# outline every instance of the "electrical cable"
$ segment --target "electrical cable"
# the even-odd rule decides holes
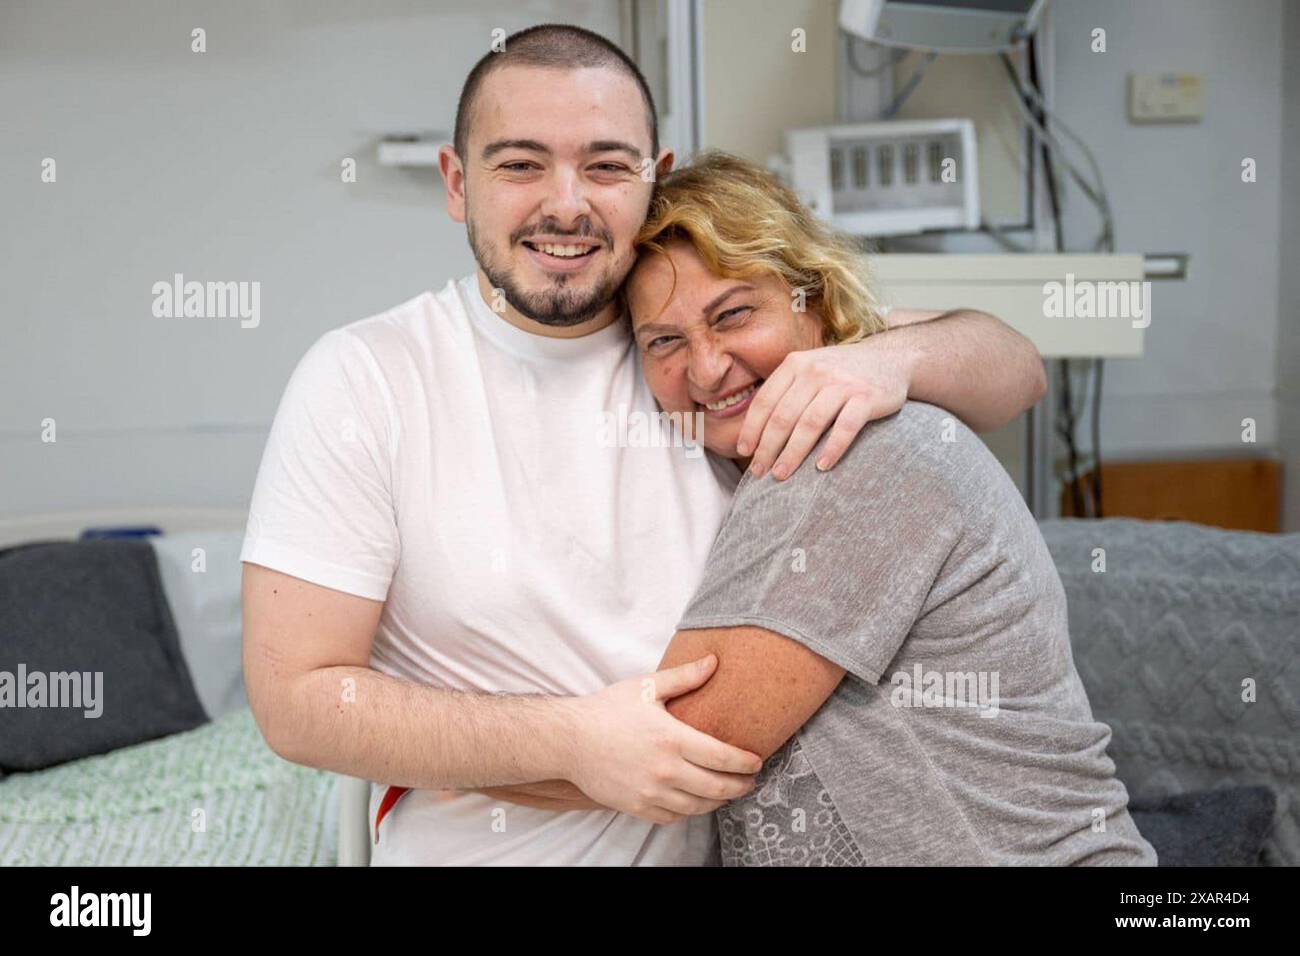
[[[909,51],[901,48],[890,51],[890,55],[885,62],[874,68],[865,68],[860,65],[857,59],[857,38],[846,32],[846,59],[852,71],[864,78],[873,78],[882,74],[903,60],[907,55]]]
[[[1082,489],[1079,479],[1079,459],[1077,445],[1074,436],[1077,425],[1073,410],[1073,406],[1070,359],[1059,359],[1062,372],[1060,376],[1059,396],[1058,401],[1063,409],[1064,423],[1058,426],[1058,433],[1066,442],[1068,469],[1071,480],[1070,487],[1075,516],[1082,518],[1087,516]]]
[[[1008,56],[1004,52],[1000,58],[1017,95],[1013,99],[1024,118],[1041,142],[1050,147],[1082,192],[1097,207],[1102,218],[1102,233],[1094,243],[1093,250],[1111,252],[1114,248],[1113,217],[1102,177],[1094,155],[1086,143],[1052,112],[1046,108],[1041,95],[1035,88],[1026,87]],[[1089,182],[1080,169],[1068,159],[1066,148],[1030,108],[1029,103],[1042,112],[1043,118],[1058,126],[1077,144],[1087,160],[1096,182]],[[1049,175],[1049,185],[1055,180]]]
[[[1054,237],[1057,253],[1064,251],[1060,185],[1052,159],[1058,158],[1080,190],[1097,208],[1102,220],[1101,232],[1093,244],[1093,251],[1114,252],[1114,221],[1100,167],[1093,152],[1083,139],[1049,109],[1038,87],[1036,36],[1027,44],[1028,82],[1023,82],[1010,57],[1003,53],[1000,57],[1014,91],[1017,108],[1040,143],[1053,218]],[[1084,409],[1088,406],[1088,378],[1085,374],[1080,409],[1074,407],[1070,362],[1061,359],[1061,385],[1058,390],[1062,408],[1057,411],[1065,420],[1057,424],[1057,432],[1066,445],[1075,513],[1084,517],[1085,511],[1078,465],[1078,454],[1075,433]],[[1093,386],[1091,390],[1091,426],[1093,478],[1090,490],[1093,517],[1103,514],[1102,500],[1100,435],[1100,405],[1103,377],[1103,361],[1095,358],[1089,365]],[[1082,171],[1071,162],[1061,141],[1047,126],[1048,121],[1066,135],[1085,156],[1093,178],[1090,183]],[[981,228],[1006,248],[1016,247],[991,224],[983,223]]]
[[[1084,140],[1060,118],[1051,113],[1038,87],[1036,46],[1031,42],[1029,48],[1030,74],[1028,83],[1024,88],[1043,114],[1081,149],[1091,168],[1096,185],[1095,189],[1098,207],[1103,217],[1103,230],[1093,249],[1109,252],[1114,252],[1114,222],[1100,167],[1092,150]],[[1090,423],[1092,453],[1092,480],[1089,487],[1093,518],[1103,517],[1102,461],[1100,437],[1100,414],[1104,369],[1104,359],[1096,358],[1089,363],[1093,381]],[[1071,421],[1076,425],[1084,409],[1071,410]],[[1087,381],[1085,377],[1084,404],[1086,408],[1086,391]]]
[[[1095,186],[1091,187],[1091,192],[1108,217],[1111,213],[1108,197],[1100,167],[1092,150],[1084,139],[1047,107],[1041,93],[1037,88],[1037,77],[1031,77],[1029,85],[1018,88],[1030,97],[1046,117],[1079,147],[1087,160],[1095,180]],[[1108,228],[1106,237],[1113,242],[1113,228]],[[1013,79],[1019,78],[1012,66]],[[1104,251],[1114,252],[1113,244]],[[1107,224],[1113,227],[1113,221]]]
[[[988,235],[1001,246],[1011,252],[1022,254],[1032,253],[1034,250],[1018,243],[1009,237],[1003,229],[987,219],[982,218],[979,227],[980,231]]]
[[[892,119],[905,102],[919,85],[926,71],[938,56],[938,51],[931,50],[926,56],[924,61],[919,65],[890,104],[885,110],[882,115],[884,119]]]
[[[1064,251],[1064,239],[1061,212],[1061,184],[1056,174],[1052,154],[1046,142],[1040,142],[1041,153],[1047,180],[1049,203],[1053,216],[1054,247],[1058,254]],[[1023,90],[1019,75],[1009,57],[1003,52],[1001,59],[1019,96],[1017,102],[1022,111],[1031,122],[1031,129],[1039,126],[1038,118],[1025,108]],[[1029,67],[1031,79],[1036,79],[1037,63],[1032,42],[1028,49]]]
[[[1094,479],[1093,484],[1095,517],[1099,519],[1104,517],[1102,489],[1102,472],[1100,450],[1100,404],[1102,389],[1103,367],[1104,363],[1103,359],[1094,359],[1095,369],[1095,384],[1093,396],[1092,421],[1092,441],[1094,452]]]
[[[1081,518],[1086,516],[1084,499],[1079,482],[1079,457],[1075,434],[1077,426],[1072,391],[1071,367],[1068,358],[1059,359],[1058,397],[1058,415],[1065,420],[1057,422],[1056,431],[1066,448],[1069,487],[1074,515]],[[1039,141],[1047,187],[1047,193],[1052,216],[1054,247],[1058,255],[1064,251],[1063,223],[1061,213],[1061,188],[1056,173],[1048,137],[1042,136]],[[1032,129],[1046,131],[1038,119],[1025,105],[1026,97],[1018,74],[1005,52],[1000,57],[1017,94],[1016,101]],[[1029,50],[1029,65],[1031,77],[1036,73],[1037,66],[1031,43]]]

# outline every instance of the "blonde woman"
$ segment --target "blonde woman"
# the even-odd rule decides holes
[[[1127,794],[1106,752],[1110,729],[1095,720],[1071,656],[1063,588],[1035,522],[1006,473],[971,430],[935,406],[909,401],[896,414],[867,424],[830,471],[806,464],[784,480],[747,471],[710,555],[704,578],[667,649],[661,668],[716,654],[717,670],[704,686],[668,703],[669,712],[699,729],[766,758],[754,790],[717,811],[723,863],[731,865],[1036,864],[1155,865],[1155,854],[1127,813]],[[767,172],[726,154],[709,154],[662,180],[639,238],[640,256],[625,292],[646,379],[663,410],[702,417],[704,447],[744,468],[752,451],[741,425],[759,386],[785,374],[787,356],[876,334],[884,328],[854,245],[823,227]],[[770,414],[780,415],[786,396],[779,381],[768,397]],[[849,403],[841,415],[878,417]],[[829,435],[808,462],[828,457]]]

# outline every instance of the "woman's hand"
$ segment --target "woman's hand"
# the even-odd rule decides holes
[[[882,333],[853,344],[790,352],[758,390],[747,412],[738,443],[740,455],[753,454],[749,470],[758,478],[770,468],[776,479],[785,479],[797,469],[829,428],[831,433],[816,464],[822,471],[834,466],[867,422],[894,414],[905,403],[920,354],[905,338]]]

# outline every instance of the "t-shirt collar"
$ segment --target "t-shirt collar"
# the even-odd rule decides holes
[[[633,344],[627,315],[621,314],[611,325],[585,336],[574,338],[557,338],[535,334],[519,328],[491,310],[480,294],[477,274],[473,273],[459,281],[460,291],[473,324],[490,341],[514,355],[527,359],[572,360],[610,352],[623,353]]]

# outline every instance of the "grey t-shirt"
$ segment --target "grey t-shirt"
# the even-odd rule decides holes
[[[802,729],[766,762],[753,792],[716,812],[725,865],[872,864],[1036,864],[1155,865],[1155,851],[1138,833],[1127,811],[1127,793],[1105,751],[1111,730],[1094,719],[1071,655],[1063,587],[1036,523],[1009,477],[977,437],[951,415],[930,405],[908,402],[898,414],[867,426],[834,470],[819,473],[809,460],[785,483],[746,474],[713,548],[703,581],[677,628],[685,629],[754,625],[795,640],[847,670],[846,678]]]

